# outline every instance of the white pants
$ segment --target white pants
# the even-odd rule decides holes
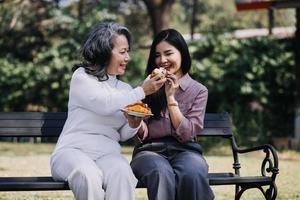
[[[77,149],[62,149],[51,157],[51,171],[52,175],[55,180],[67,180],[70,188],[74,194],[76,200],[134,200],[135,189],[137,182],[137,180],[134,175],[128,162],[124,156],[119,153],[106,154],[94,160],[87,154]]]

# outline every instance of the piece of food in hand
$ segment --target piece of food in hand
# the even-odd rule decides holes
[[[126,109],[132,111],[142,113],[148,114],[152,114],[151,110],[148,106],[148,105],[142,102],[136,102],[138,103],[131,104],[127,106],[126,105]]]
[[[168,72],[165,68],[159,67],[161,68],[155,68],[152,72],[150,78],[151,78],[157,75],[158,74],[160,78],[161,79],[166,78],[167,74],[168,76]]]

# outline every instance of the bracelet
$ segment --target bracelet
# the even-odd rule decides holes
[[[168,106],[178,106],[178,103],[174,103],[176,102],[172,103],[169,103]]]

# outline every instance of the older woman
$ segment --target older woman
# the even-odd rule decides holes
[[[165,80],[151,79],[146,79],[141,87],[137,87],[133,89],[127,84],[119,80],[116,76],[124,74],[129,60],[130,38],[130,34],[127,28],[117,24],[108,22],[96,25],[89,35],[82,48],[82,52],[83,62],[74,66],[70,86],[68,108],[68,117],[51,158],[51,169],[52,175],[55,180],[63,180],[67,181],[77,200],[115,200],[119,199],[126,200],[134,200],[134,191],[137,181],[126,158],[121,153],[121,148],[118,141],[123,141],[128,139],[135,135],[141,125],[142,118],[123,114],[120,110],[127,105],[141,100],[146,96],[158,90],[163,85]]]

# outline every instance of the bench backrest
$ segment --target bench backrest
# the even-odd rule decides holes
[[[58,137],[61,132],[67,116],[67,112],[0,112],[0,137]],[[232,136],[231,125],[228,113],[206,113],[204,121],[204,130],[198,136],[219,136],[228,137]]]

